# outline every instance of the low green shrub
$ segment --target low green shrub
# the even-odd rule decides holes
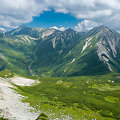
[[[41,113],[40,116],[35,120],[49,120],[47,115],[45,113]]]

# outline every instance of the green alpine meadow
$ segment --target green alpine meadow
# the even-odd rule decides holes
[[[0,83],[0,94],[2,97],[0,97],[0,102],[5,100],[3,98],[2,91],[2,85],[7,82],[10,84],[8,89],[10,88],[18,94],[24,96],[21,100],[23,104],[29,103],[30,107],[35,108],[30,111],[31,113],[35,112],[39,114],[33,119],[32,117],[30,120],[120,120],[120,34],[113,30],[103,25],[101,25],[90,30],[86,32],[79,32],[72,30],[74,29],[69,28],[64,31],[60,31],[53,28],[30,28],[26,26],[22,26],[16,29],[14,29],[5,33],[0,33],[0,80],[5,81]],[[24,84],[17,77],[31,80],[31,84],[28,86],[28,82]],[[9,119],[5,115],[1,115],[3,111],[0,107],[0,113],[0,120]],[[17,78],[20,83],[19,84],[13,79]],[[17,120],[16,116],[12,116],[15,118]],[[14,118],[9,118],[12,120]]]

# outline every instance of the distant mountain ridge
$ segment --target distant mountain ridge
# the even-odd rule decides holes
[[[64,31],[60,31],[52,28],[51,29],[43,28],[30,28],[26,26],[22,26],[6,33],[0,33],[0,70],[9,69],[19,74],[23,75],[27,75],[50,76],[72,76],[87,75],[91,75],[104,74],[112,72],[120,72],[120,34],[112,30],[105,26],[101,25],[101,26],[96,27],[89,31],[84,33],[82,32],[77,32],[69,28]]]
[[[45,32],[47,34],[48,32],[48,36],[49,35],[55,32],[55,29],[51,28],[50,29],[44,28],[30,28],[24,25],[25,26],[22,26],[16,29],[14,29],[8,32],[5,33],[8,34],[15,36],[16,35],[28,35],[32,37],[42,37],[42,36],[43,31],[45,35]],[[43,36],[44,36],[44,35],[43,34]]]

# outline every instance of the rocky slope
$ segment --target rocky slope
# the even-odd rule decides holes
[[[12,83],[22,86],[30,86],[31,84],[31,83],[35,82],[35,80],[27,79],[21,77],[9,78],[4,78],[0,77],[0,119],[1,117],[6,118],[10,120],[35,120],[39,115],[39,113],[35,113],[34,110],[34,108],[30,107],[29,103],[23,103],[22,100],[25,96],[23,96],[19,94],[18,94],[11,88],[15,88],[16,87],[11,84]],[[32,111],[34,112],[31,112]]]

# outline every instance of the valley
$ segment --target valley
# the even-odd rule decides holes
[[[52,28],[49,29],[45,28],[30,28],[26,26],[22,26],[18,28],[8,32],[4,33],[0,33],[0,88],[6,90],[11,91],[10,96],[7,100],[3,101],[1,96],[0,102],[0,103],[5,102],[12,101],[16,102],[15,106],[13,111],[16,111],[15,107],[21,110],[25,109],[25,113],[20,113],[27,117],[31,120],[35,120],[41,113],[45,113],[48,117],[42,116],[44,119],[59,120],[103,120],[120,120],[120,79],[116,76],[120,76],[120,34],[112,30],[105,26],[101,25],[90,30],[86,32],[77,32],[69,28],[64,31],[60,31]],[[13,114],[14,119],[18,120],[22,120],[18,114],[11,113]],[[4,104],[0,109],[7,108]],[[27,112],[27,107],[31,108],[31,110]],[[18,101],[20,104],[17,107],[16,105]],[[2,95],[3,97],[3,92],[0,92],[0,96]],[[21,104],[24,108],[20,109]],[[30,117],[25,114],[30,114]],[[29,83],[25,83],[26,80]],[[4,117],[3,115],[1,111],[2,117]],[[22,119],[26,120],[25,117]],[[32,84],[35,80],[36,82]],[[10,112],[12,110],[9,108]],[[24,97],[19,98],[20,96]],[[5,83],[3,87],[3,83]],[[19,97],[15,97],[18,95]],[[25,106],[29,104],[29,106]],[[12,120],[13,118],[9,118]]]
[[[27,26],[23,26],[5,34],[1,33],[0,42],[0,56],[1,62],[2,62],[6,65],[0,65],[0,70],[4,70],[8,68],[18,74],[23,75],[33,75],[54,77],[67,76],[75,76],[86,75],[93,74],[91,75],[100,74],[104,74],[112,72],[118,72],[120,71],[119,46],[120,35],[114,31],[109,29],[105,26],[101,26],[94,28],[86,33],[77,32],[69,28],[62,32],[54,29],[46,29],[40,28],[42,29],[28,28]]]
[[[45,77],[41,77],[29,76],[27,79],[22,77],[14,77],[17,75],[12,72],[7,70],[0,72],[0,87],[2,91],[0,94],[4,99],[0,98],[0,103],[2,103],[1,110],[9,110],[9,114],[4,114],[7,112],[3,111],[1,115],[6,115],[6,118],[15,119],[22,120],[22,119],[26,120],[26,117],[31,120],[35,120],[40,114],[41,113],[45,113],[50,119],[55,120],[59,120],[63,119],[67,120],[71,119],[76,120],[90,120],[94,119],[99,120],[103,119],[104,120],[119,120],[120,118],[119,114],[120,108],[118,107],[120,104],[120,96],[119,98],[120,90],[120,79],[115,77],[119,75],[119,73],[113,73],[104,75],[90,76],[68,77],[59,78]],[[17,113],[16,108],[19,109],[19,114]],[[10,93],[14,90],[17,92]],[[10,92],[8,96],[6,92]],[[10,85],[8,89],[7,85],[6,84]],[[31,84],[35,81],[37,81],[33,84]],[[12,108],[11,107],[12,102],[13,103]],[[9,102],[6,101],[10,101],[10,106],[9,103]],[[19,103],[21,101],[24,103]],[[28,105],[28,102],[30,106],[26,106]],[[21,112],[24,110],[24,113]],[[5,86],[3,86],[3,82],[4,84]],[[5,103],[7,104],[3,104],[3,102]],[[21,115],[22,113],[22,117],[21,119]],[[26,110],[29,109],[30,111]],[[2,92],[4,92],[4,96],[3,93]],[[29,112],[31,113],[26,113]]]

